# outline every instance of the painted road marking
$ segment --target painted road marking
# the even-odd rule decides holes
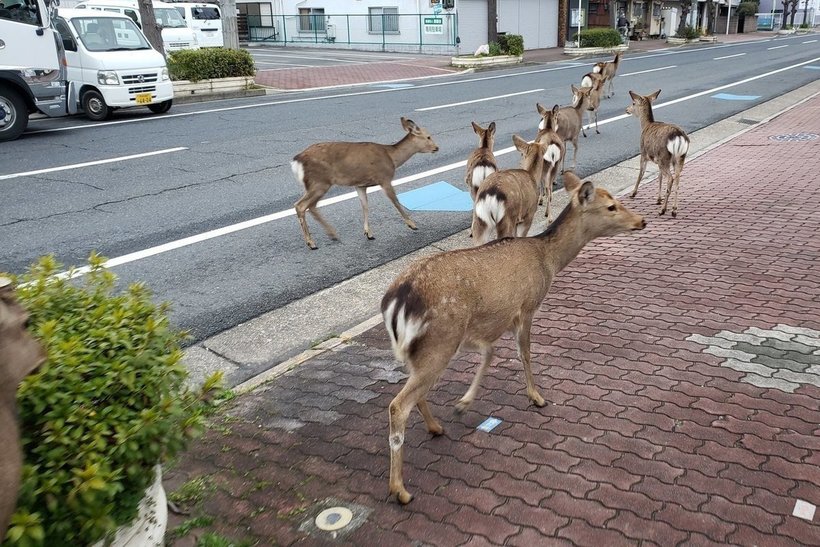
[[[724,100],[741,101],[749,101],[758,99],[761,96],[741,95],[737,95],[725,93],[718,93],[720,94],[713,95],[712,98]]]
[[[440,181],[398,195],[400,203],[408,209],[415,211],[471,211],[474,206],[469,192],[460,189],[444,181]]]
[[[676,64],[668,66],[640,71],[629,73],[623,74],[619,76],[623,77],[648,73],[664,70],[675,68],[677,68]]]
[[[21,177],[31,176],[86,167],[118,162],[170,153],[179,151],[188,150],[188,147],[178,147],[157,151],[99,160],[37,170],[0,175],[0,180],[6,180]]]
[[[775,46],[767,48],[767,50],[773,50],[788,47],[788,45],[781,45],[779,46]]]
[[[812,39],[814,40],[809,40],[801,42],[804,44],[817,42],[817,39]]]
[[[542,88],[503,95],[488,97],[473,100],[430,107],[415,109],[416,112],[420,112],[433,110],[452,107],[459,106],[481,102],[498,99],[534,93],[543,91],[545,90]]]
[[[737,54],[718,57],[713,58],[713,60],[719,60],[731,58],[738,57],[746,55],[746,53],[741,53]]]

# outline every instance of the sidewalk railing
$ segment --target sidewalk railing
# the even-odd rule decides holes
[[[383,49],[399,47],[425,47],[432,46],[455,47],[457,43],[457,13],[427,14],[383,14],[373,15],[353,14],[289,15],[247,15],[248,39],[253,42],[277,43],[282,45],[339,44],[366,46]]]

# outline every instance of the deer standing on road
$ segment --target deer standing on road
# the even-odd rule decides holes
[[[635,197],[646,168],[647,161],[651,161],[657,164],[659,168],[658,178],[659,188],[657,202],[659,206],[662,202],[662,182],[665,174],[668,180],[665,199],[659,212],[660,216],[666,212],[673,184],[675,189],[675,195],[671,213],[674,218],[677,214],[678,192],[680,177],[689,148],[690,140],[684,130],[677,125],[655,121],[651,104],[659,96],[660,89],[650,95],[642,96],[630,90],[629,93],[632,99],[632,104],[627,107],[626,113],[634,116],[640,120],[641,129],[640,146],[640,168],[637,181],[630,197]]]
[[[572,84],[571,88],[573,95],[573,102],[571,106],[564,106],[559,108],[558,119],[558,128],[557,133],[564,143],[571,142],[574,148],[573,153],[573,162],[572,169],[576,169],[577,163],[578,138],[581,133],[586,139],[586,135],[583,125],[583,112],[588,107],[590,93],[593,88],[578,88]],[[542,118],[537,129],[541,130],[545,128],[545,117],[550,111],[537,104],[537,110]],[[564,171],[565,161],[565,155],[562,159],[562,172]]]
[[[402,116],[401,123],[408,134],[396,144],[388,145],[369,142],[326,142],[313,144],[293,158],[291,165],[294,176],[305,186],[305,194],[295,204],[296,213],[306,243],[311,250],[317,248],[309,231],[304,214],[309,211],[322,226],[331,239],[338,240],[336,232],[324,219],[316,208],[317,203],[333,185],[355,187],[362,206],[364,221],[364,233],[367,239],[374,239],[368,221],[367,187],[380,186],[399,212],[409,228],[416,230],[416,225],[399,202],[392,185],[395,170],[415,154],[421,152],[438,152],[438,147],[428,132]]]
[[[494,227],[499,239],[506,237],[521,237],[527,234],[537,210],[544,163],[545,146],[537,141],[530,144],[517,135],[513,135],[513,143],[522,155],[521,165],[520,169],[506,169],[491,174],[483,181],[478,191],[473,213],[472,232],[474,245],[482,245],[488,241]]]
[[[541,181],[541,189],[539,197],[539,205],[543,203],[543,197],[546,196],[546,207],[545,214],[547,221],[551,223],[551,205],[553,186],[557,176],[559,162],[563,160],[565,153],[565,144],[558,134],[559,120],[558,122],[560,106],[556,104],[543,118],[545,128],[539,130],[534,141],[541,143],[545,148],[543,159],[544,163]]]
[[[17,416],[17,390],[21,381],[40,366],[46,355],[42,346],[26,330],[28,315],[16,300],[12,284],[9,279],[0,276],[0,538],[5,538],[8,525],[15,508],[20,484],[23,460]]]
[[[592,72],[595,73],[600,73],[604,78],[607,85],[607,93],[604,97],[609,98],[614,95],[614,81],[619,65],[621,56],[621,52],[617,52],[614,57],[613,61],[606,62],[606,61],[596,63],[593,67]]]
[[[597,73],[592,72],[585,75],[582,79],[582,88],[587,87],[591,88],[587,105],[587,113],[590,127],[594,120],[596,134],[600,134],[598,127],[598,111],[605,81],[604,77]]]
[[[493,151],[496,126],[495,122],[491,122],[486,129],[475,123],[471,122],[474,132],[478,135],[479,141],[479,145],[471,154],[468,159],[465,181],[471,194],[472,201],[475,203],[478,190],[481,184],[486,177],[499,170]]]
[[[456,410],[462,412],[468,408],[476,396],[481,379],[493,357],[493,343],[506,332],[512,331],[516,338],[519,355],[524,367],[528,397],[537,407],[545,406],[545,401],[536,388],[530,363],[530,333],[533,316],[547,293],[554,278],[593,239],[642,229],[647,225],[642,217],[628,210],[603,189],[597,188],[589,181],[583,182],[572,172],[566,172],[565,186],[571,197],[570,203],[545,231],[533,237],[503,239],[478,247],[440,253],[417,261],[396,278],[383,297],[381,305],[385,326],[397,359],[405,363],[409,376],[405,385],[389,405],[390,491],[404,505],[413,499],[404,486],[402,476],[403,446],[407,419],[414,406],[418,408],[430,433],[440,436],[444,429],[431,413],[426,396],[459,348],[476,348],[482,353],[482,361],[467,392],[456,405]]]

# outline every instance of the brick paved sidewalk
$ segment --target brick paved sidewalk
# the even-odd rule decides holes
[[[205,531],[262,545],[608,545],[820,545],[820,512],[810,520],[793,515],[798,500],[820,505],[820,290],[817,271],[820,258],[820,138],[820,98],[816,98],[689,162],[683,173],[679,218],[656,217],[655,181],[644,185],[637,198],[624,203],[648,216],[649,228],[636,236],[596,240],[560,275],[537,316],[533,332],[533,361],[537,384],[550,404],[541,410],[528,405],[522,371],[511,338],[501,340],[496,365],[488,372],[476,402],[464,416],[454,417],[451,409],[468,387],[479,356],[467,353],[454,361],[430,396],[431,407],[446,428],[445,436],[430,439],[417,412],[411,415],[405,446],[405,483],[416,499],[406,508],[387,498],[387,406],[402,384],[403,373],[393,358],[381,325],[227,405],[212,429],[165,476],[169,493],[187,482],[189,517],[173,516],[172,525],[199,515],[213,518],[176,544],[189,544]],[[358,517],[334,539],[309,527],[316,514],[330,505],[346,505]],[[475,428],[491,415],[502,422],[488,434]]]

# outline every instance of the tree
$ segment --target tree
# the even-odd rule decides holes
[[[800,0],[790,0],[791,11],[790,16],[790,24],[793,28],[794,26],[794,21],[797,11]]]
[[[800,0],[782,0],[783,8],[783,17],[782,21],[781,28],[785,29],[788,26],[793,26],[795,14],[796,14],[797,6]],[[791,16],[791,20],[792,21],[788,22],[789,14]]]
[[[688,24],[688,17],[691,10],[691,4],[687,1],[683,1],[680,5],[681,11],[680,18],[678,26],[676,33],[677,36],[684,36],[685,29]]]
[[[714,0],[706,0],[707,16],[707,26],[706,30],[708,35],[713,35],[716,21],[716,11],[717,5]]]
[[[161,32],[161,27],[157,24],[153,6],[152,0],[139,0],[138,4],[140,13],[140,18],[142,22],[142,30],[151,46],[165,57],[165,52]]]

